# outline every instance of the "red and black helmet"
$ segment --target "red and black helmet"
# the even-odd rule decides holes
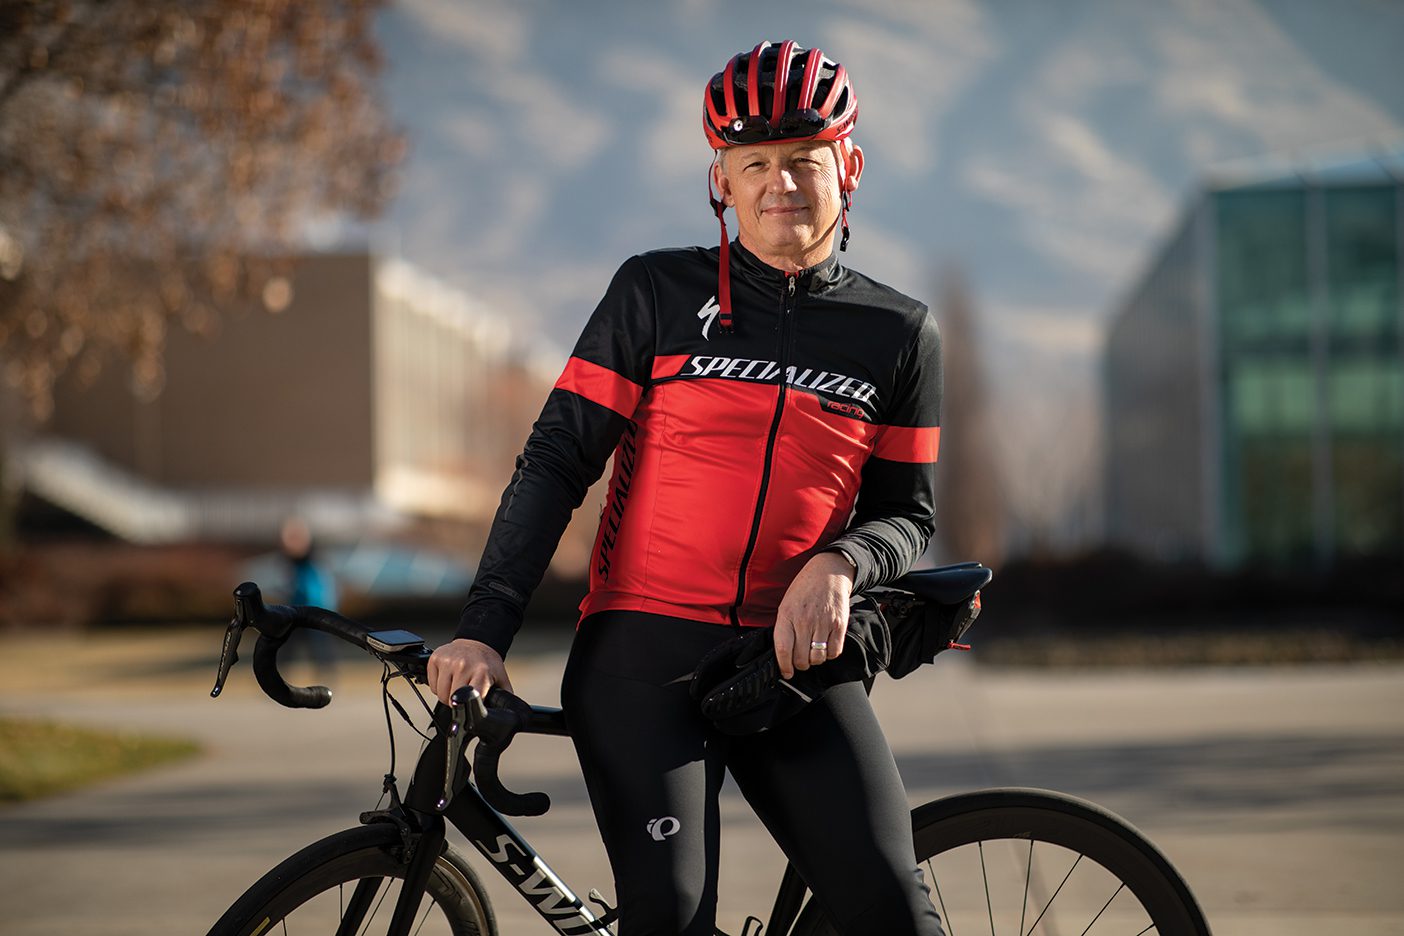
[[[816,49],[805,50],[790,39],[778,44],[762,42],[749,52],[738,53],[709,81],[704,96],[704,133],[714,150],[730,146],[804,139],[843,141],[852,131],[857,119],[857,100],[845,68]]]
[[[764,40],[749,52],[738,53],[709,81],[704,93],[703,121],[706,138],[715,151],[734,146],[805,140],[834,141],[843,150],[857,120],[857,98],[844,66],[828,58],[819,48],[806,50],[790,39],[776,44]],[[720,333],[731,334],[734,329],[730,292],[729,241],[724,216],[724,204],[713,193],[710,169],[708,175],[709,200],[721,227],[718,299]],[[844,179],[845,161],[840,157],[841,234],[839,250],[846,250],[849,238],[847,212],[850,205],[850,187]]]

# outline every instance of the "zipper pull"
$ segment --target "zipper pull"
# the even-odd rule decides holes
[[[787,284],[787,295],[792,298],[795,294],[796,290],[797,274],[787,274],[786,280]]]

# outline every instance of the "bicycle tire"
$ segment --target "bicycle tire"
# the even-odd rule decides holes
[[[394,881],[403,879],[406,865],[400,829],[390,823],[374,823],[330,835],[290,856],[252,885],[215,923],[208,936],[264,936],[276,932],[297,936],[299,921],[306,932],[330,933],[334,925],[344,932],[347,903],[355,904],[356,884],[365,880],[364,892],[371,892],[371,916],[388,924],[398,891]],[[432,905],[421,909],[419,931],[457,936],[497,936],[495,917],[479,878],[462,855],[446,843],[425,890]]]
[[[1005,925],[999,932],[1013,932],[1012,921],[1018,920],[1017,936],[1060,932],[1096,934],[1113,931],[1164,936],[1210,936],[1210,928],[1187,883],[1162,852],[1128,822],[1098,805],[1064,794],[1032,789],[998,789],[951,796],[915,808],[912,815],[916,856],[948,935],[995,931],[997,922]],[[1008,906],[996,908],[995,891],[1018,891],[1018,873],[1012,875],[1014,888],[992,888],[988,868],[994,851],[1023,856],[1027,845],[1027,870],[1012,868],[1023,875],[1022,907],[1013,907],[1019,893],[1009,894]],[[812,898],[792,931],[798,936],[832,936],[837,932]],[[1048,915],[1080,870],[1097,899],[1065,902],[1053,919]],[[969,886],[962,892],[962,907],[955,908],[950,886],[942,887],[942,875],[973,877],[975,855],[984,888]],[[1038,845],[1045,846],[1037,861],[1047,861],[1055,873],[1039,887],[1048,899],[1028,902]],[[1122,891],[1128,891],[1139,905],[1143,927],[1136,924],[1138,909],[1123,901],[1111,917],[1105,912],[1120,899]],[[1072,925],[1053,925],[1070,908],[1080,915]],[[1133,921],[1123,929],[1094,928],[1116,920]],[[1100,872],[1081,864],[1085,858],[1093,862]],[[1067,876],[1057,880],[1068,863]]]

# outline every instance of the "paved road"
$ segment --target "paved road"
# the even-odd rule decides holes
[[[882,682],[874,695],[915,801],[984,785],[1048,786],[1093,799],[1133,820],[1164,848],[1194,886],[1218,934],[1404,934],[1404,718],[1404,667],[1078,672],[993,671],[954,657],[900,683]],[[37,675],[27,661],[52,654],[52,643],[4,641],[0,652],[0,711],[199,737],[208,749],[199,760],[78,793],[0,809],[0,929],[11,936],[201,933],[249,881],[300,845],[340,828],[375,802],[386,763],[383,721],[370,668],[342,668],[336,703],[321,712],[285,711],[259,696],[247,670],[238,670],[224,699],[208,700],[206,670],[211,642],[202,633],[152,664],[139,639],[108,646],[76,645],[62,677]],[[576,891],[612,889],[567,742],[522,738],[507,771],[518,788],[547,789],[556,804],[547,817],[518,824]],[[721,926],[736,933],[745,914],[766,915],[782,861],[733,791],[725,799]],[[513,659],[517,688],[535,701],[552,703],[563,657],[546,652]],[[550,932],[495,881],[489,881],[506,934]],[[404,772],[416,748],[405,745],[400,760]],[[127,656],[114,677],[112,659]]]

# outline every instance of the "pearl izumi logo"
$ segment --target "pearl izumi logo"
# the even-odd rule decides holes
[[[702,327],[701,332],[704,338],[710,341],[709,331],[712,325],[720,311],[716,296],[712,296],[698,312],[697,316],[702,322]]]
[[[680,829],[680,822],[676,817],[667,816],[661,818],[649,820],[646,827],[648,832],[655,841],[662,842],[665,838],[676,834]]]

